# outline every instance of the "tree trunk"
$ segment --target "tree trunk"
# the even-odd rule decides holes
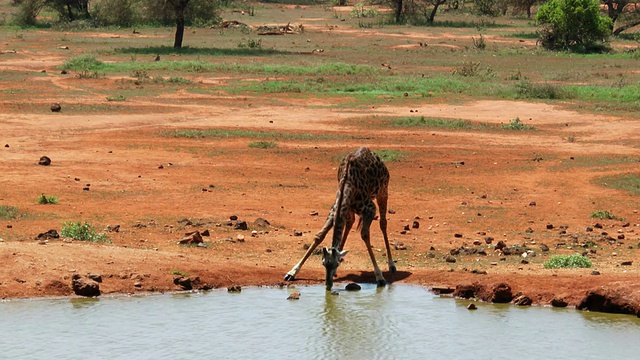
[[[396,23],[400,23],[402,19],[403,1],[404,0],[396,0],[395,19]]]
[[[174,48],[181,48],[183,40],[185,23],[185,11],[188,4],[190,0],[172,0],[176,14],[176,31],[174,41]]]
[[[427,20],[429,24],[433,24],[437,11],[440,5],[444,4],[447,1],[445,0],[436,0],[432,2],[433,6],[434,6]]]

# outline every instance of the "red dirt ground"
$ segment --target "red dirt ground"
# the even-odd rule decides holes
[[[172,280],[176,273],[187,274],[215,287],[281,284],[283,276],[304,253],[303,247],[321,227],[336,191],[336,168],[341,155],[362,145],[376,149],[397,149],[410,155],[388,165],[391,173],[389,226],[391,242],[405,244],[408,250],[394,250],[399,272],[394,282],[452,287],[458,284],[507,282],[515,293],[522,292],[544,306],[555,296],[563,297],[574,306],[590,288],[605,287],[630,290],[640,286],[638,250],[640,220],[637,196],[593,184],[596,177],[637,171],[637,161],[588,166],[600,159],[639,156],[640,124],[637,120],[581,113],[546,104],[509,101],[479,101],[457,104],[412,104],[353,109],[326,109],[316,105],[332,101],[278,98],[278,105],[258,98],[200,95],[182,93],[126,102],[124,106],[143,110],[131,113],[93,112],[82,114],[65,112],[67,106],[106,104],[102,96],[90,93],[63,101],[54,94],[35,103],[42,111],[16,111],[25,100],[18,98],[0,103],[0,174],[0,204],[17,206],[28,216],[0,222],[0,295],[2,299],[71,295],[70,283],[72,274],[101,273],[103,294],[178,291]],[[502,124],[518,116],[541,131],[532,133],[427,130],[359,126],[349,119],[382,116],[410,116],[412,110],[424,115]],[[247,147],[250,138],[177,139],[157,135],[162,130],[211,127],[356,135],[358,139],[311,141],[284,140],[272,151]],[[626,235],[613,244],[597,239],[598,251],[590,257],[602,275],[591,275],[592,269],[546,270],[541,263],[550,256],[538,249],[540,242],[550,246],[552,255],[577,252],[565,247],[589,239],[585,229],[599,221],[611,236]],[[120,232],[109,233],[110,245],[65,240],[33,241],[39,233],[59,228],[63,221],[86,221],[99,227],[120,224]],[[374,280],[365,248],[355,231],[346,245],[350,252],[339,271],[338,282]],[[53,68],[60,60],[43,58],[20,66],[33,69],[47,69],[49,76],[29,81],[51,84],[62,91],[84,87],[90,80],[58,76]],[[503,257],[482,239],[487,236],[513,244],[526,244],[539,254],[527,264],[521,263],[521,255]],[[319,257],[314,255],[303,268],[295,284],[320,284],[324,279]],[[187,231],[210,229],[209,248],[186,247],[175,244]],[[471,246],[479,238],[488,256],[460,255],[454,265],[443,260],[450,249]],[[231,214],[251,224],[260,217],[272,222],[269,228],[251,227],[259,232],[234,230],[225,224]],[[374,221],[372,234],[381,267],[386,271],[381,235]],[[588,216],[597,209],[607,209],[626,220],[594,220]],[[42,193],[60,197],[58,205],[37,205],[34,199]],[[402,234],[403,226],[418,218],[421,227]],[[62,102],[62,113],[48,113],[48,106],[57,100]],[[36,165],[42,154],[53,159],[50,167]],[[486,276],[472,273],[473,269],[487,270]],[[177,222],[188,217],[195,225]],[[621,266],[622,261],[633,261],[632,266]],[[559,226],[566,226],[566,234],[560,234]],[[246,241],[233,241],[240,233]],[[294,230],[303,231],[303,236],[294,236]],[[8,60],[7,69],[17,65]],[[565,140],[576,135],[577,141]]]

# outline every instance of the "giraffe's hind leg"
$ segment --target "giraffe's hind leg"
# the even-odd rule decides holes
[[[376,280],[378,287],[383,287],[386,285],[386,281],[383,276],[381,271],[378,266],[376,261],[375,256],[370,243],[370,227],[372,222],[375,215],[375,204],[371,201],[366,207],[363,211],[362,216],[362,221],[361,236],[365,244],[374,268],[374,272]]]
[[[387,255],[389,270],[393,275],[396,271],[395,263],[393,259],[387,233],[387,208],[388,194],[387,185],[381,189],[381,190],[377,196],[377,200],[379,209],[379,216],[380,228],[382,232],[385,244]]]

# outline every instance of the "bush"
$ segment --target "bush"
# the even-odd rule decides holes
[[[137,0],[102,0],[93,6],[93,18],[95,19],[96,23],[102,26],[112,26],[129,27],[139,22],[140,18],[139,14],[136,10],[136,6],[141,1]]]
[[[600,15],[599,4],[597,0],[551,0],[540,7],[536,16],[536,21],[539,26],[539,40],[544,48],[555,50],[571,50],[588,52],[602,46],[610,34],[613,26],[611,19]]]
[[[557,255],[552,257],[544,263],[544,268],[547,269],[570,268],[592,268],[593,266],[590,260],[586,257],[579,254],[575,254],[571,255]]]
[[[37,16],[44,6],[45,3],[44,0],[23,0],[19,5],[18,11],[13,19],[13,23],[19,26],[32,26],[36,25],[36,18]]]
[[[37,203],[40,204],[57,204],[58,202],[58,198],[55,196],[47,196],[43,193],[42,195],[37,198]]]
[[[9,220],[16,219],[20,215],[20,211],[17,207],[4,205],[0,205],[0,219],[5,220]]]
[[[61,236],[71,238],[75,240],[87,241],[94,242],[107,242],[107,236],[103,233],[99,233],[89,224],[85,222],[84,223],[78,222],[65,222],[62,226],[61,232]]]
[[[607,210],[600,210],[596,211],[591,214],[591,218],[614,220],[622,220],[624,219],[618,217],[611,212]]]

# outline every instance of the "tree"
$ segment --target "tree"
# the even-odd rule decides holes
[[[185,23],[185,12],[190,0],[166,0],[175,12],[176,26],[176,31],[174,39],[174,48],[181,48],[183,40]]]
[[[47,0],[46,5],[57,12],[59,16],[62,21],[74,21],[80,19],[90,19],[89,8],[89,0]]]
[[[144,0],[145,10],[144,16],[148,21],[155,22],[165,25],[176,24],[176,31],[174,39],[174,48],[181,48],[183,40],[185,26],[210,24],[219,20],[218,13],[218,1],[208,0]]]
[[[610,18],[601,16],[598,2],[594,0],[551,0],[540,7],[536,16],[536,23],[542,27],[539,31],[541,44],[547,49],[561,49],[566,50],[579,48],[583,50],[589,50],[604,42],[612,31],[613,23]]]

